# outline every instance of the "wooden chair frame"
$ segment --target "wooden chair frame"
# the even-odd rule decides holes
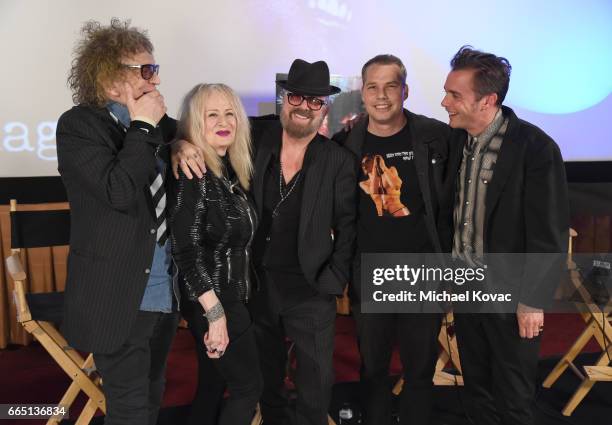
[[[452,386],[454,385],[463,386],[463,377],[460,375],[453,375],[443,370],[450,360],[453,367],[460,373],[462,372],[457,344],[456,335],[449,336],[449,329],[454,323],[454,317],[452,312],[448,312],[445,317],[440,332],[438,336],[438,340],[442,348],[438,356],[433,380],[434,385],[447,386]],[[403,378],[399,378],[392,391],[396,396],[400,394],[402,390],[404,382]]]
[[[56,362],[72,380],[72,382],[57,405],[67,410],[71,407],[79,393],[83,391],[89,399],[76,421],[76,425],[88,425],[98,409],[106,413],[105,397],[101,385],[101,378],[96,371],[92,354],[84,358],[77,351],[70,347],[65,339],[52,323],[33,319],[27,302],[25,289],[27,277],[20,259],[20,249],[11,249],[11,255],[6,258],[7,269],[14,283],[13,297],[16,310],[17,320],[45,349]],[[46,425],[56,425],[60,423],[62,418],[54,416],[48,419]],[[10,200],[10,211],[17,211],[17,204],[16,200]]]
[[[558,379],[568,367],[581,379],[581,383],[562,410],[563,416],[570,416],[597,381],[612,381],[612,367],[610,363],[612,356],[612,345],[608,342],[612,340],[612,309],[610,303],[602,310],[593,300],[590,294],[584,287],[582,283],[582,278],[572,258],[572,241],[578,234],[571,228],[568,254],[568,266],[571,282],[575,289],[582,299],[582,303],[575,303],[586,325],[584,329],[566,353],[559,361],[543,382],[543,388],[550,388]],[[591,339],[595,338],[603,351],[594,365],[584,367],[584,373],[574,363],[575,359]]]

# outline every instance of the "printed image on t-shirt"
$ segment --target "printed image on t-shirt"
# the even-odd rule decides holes
[[[408,122],[400,131],[390,136],[378,136],[367,131],[360,152],[361,165],[359,173],[357,236],[357,246],[358,254],[369,253],[434,252],[426,221],[426,210],[416,165],[417,153]],[[428,158],[423,158],[423,164],[427,166]]]
[[[402,181],[395,166],[387,167],[383,157],[380,155],[365,155],[361,163],[363,173],[367,178],[359,183],[360,188],[369,195],[376,208],[377,216],[404,217],[410,215],[410,210],[401,201],[401,195]]]

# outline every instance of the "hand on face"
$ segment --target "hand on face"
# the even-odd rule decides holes
[[[163,97],[156,88],[153,90],[143,94],[139,97],[135,99],[135,93],[130,83],[126,82],[124,85],[125,104],[130,114],[131,120],[138,116],[146,117],[157,124],[165,114],[167,110]]]
[[[154,73],[147,79],[143,78],[143,72],[142,68],[134,67],[139,65],[154,64],[155,60],[151,53],[144,51],[137,54],[123,57],[120,62],[124,65],[128,65],[133,67],[126,67],[125,72],[118,77],[118,79],[111,83],[107,93],[110,99],[126,106],[133,120],[137,115],[143,117],[157,124],[166,112],[166,108],[163,97],[159,92],[157,88],[161,81],[158,73]]]

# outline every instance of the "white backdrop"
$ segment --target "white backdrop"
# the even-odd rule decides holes
[[[540,126],[561,144],[565,159],[612,159],[612,147],[606,125],[612,115],[612,66],[610,42],[612,38],[612,2],[607,0],[579,2],[568,0],[545,2],[491,0],[487,1],[466,0],[457,3],[435,0],[424,2],[392,0],[366,1],[334,0],[246,0],[206,1],[200,0],[150,1],[0,0],[0,51],[2,55],[0,86],[0,176],[56,175],[54,130],[57,118],[73,104],[66,83],[72,50],[83,22],[93,18],[107,25],[111,17],[130,18],[134,26],[147,29],[154,44],[156,61],[161,65],[161,87],[171,114],[175,116],[182,96],[197,82],[225,82],[239,92],[250,114],[268,113],[273,110],[275,73],[287,71],[293,59],[326,60],[334,74],[358,75],[364,61],[379,53],[392,53],[402,58],[407,65],[410,94],[406,106],[415,112],[448,120],[440,104],[449,60],[462,44],[468,44],[508,57],[514,69],[507,103],[523,117]]]

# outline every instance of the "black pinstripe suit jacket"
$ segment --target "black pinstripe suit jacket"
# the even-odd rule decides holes
[[[321,293],[340,295],[347,283],[354,249],[356,206],[356,160],[352,153],[325,137],[318,134],[311,143],[312,154],[304,182],[299,225],[298,256],[302,270],[308,282]],[[282,129],[280,122],[276,120],[259,120],[252,120],[253,139],[256,150],[253,181],[251,190],[258,213],[261,218],[263,203],[263,184],[265,171],[270,161],[272,145],[281,143]]]
[[[106,109],[87,106],[76,106],[62,115],[58,121],[57,134],[58,169],[65,185],[71,210],[71,231],[65,299],[63,331],[71,345],[82,350],[99,353],[108,353],[117,349],[127,338],[138,311],[147,282],[155,245],[154,217],[149,186],[156,169],[155,151],[167,156],[167,149],[162,145],[173,137],[176,127],[175,121],[164,115],[158,127],[147,133],[133,124],[126,133],[116,124]]]

